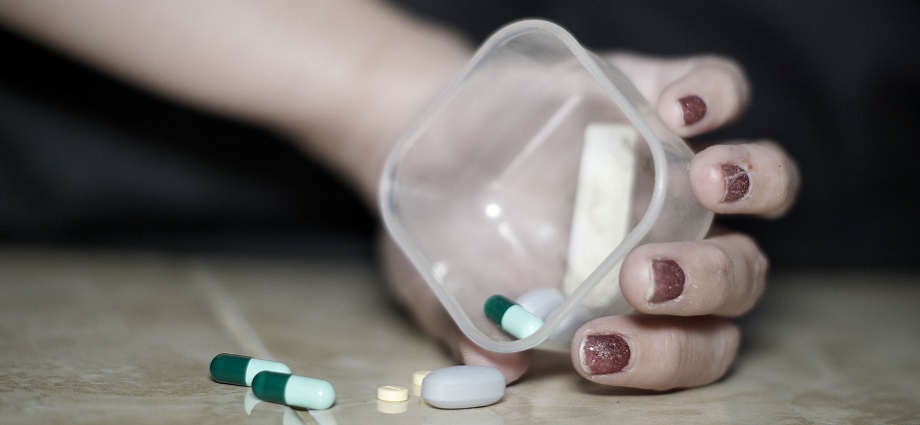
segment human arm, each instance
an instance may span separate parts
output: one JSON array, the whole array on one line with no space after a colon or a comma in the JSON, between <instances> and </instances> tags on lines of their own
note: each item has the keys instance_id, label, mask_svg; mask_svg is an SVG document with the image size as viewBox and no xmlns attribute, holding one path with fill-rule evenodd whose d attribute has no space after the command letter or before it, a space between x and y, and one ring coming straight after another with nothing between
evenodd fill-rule
<instances>
[{"instance_id":1,"label":"human arm","mask_svg":"<svg viewBox=\"0 0 920 425\"><path fill-rule=\"evenodd\" d=\"M372 0L280 0L224 2L219 0L138 2L95 0L76 2L52 0L0 0L0 22L10 28L123 79L171 99L269 128L285 135L340 175L374 205L377 179L386 154L400 132L469 57L469 47L461 37L396 10L384 2ZM214 141L215 151L220 152L220 142Z\"/></svg>"}]
</instances>

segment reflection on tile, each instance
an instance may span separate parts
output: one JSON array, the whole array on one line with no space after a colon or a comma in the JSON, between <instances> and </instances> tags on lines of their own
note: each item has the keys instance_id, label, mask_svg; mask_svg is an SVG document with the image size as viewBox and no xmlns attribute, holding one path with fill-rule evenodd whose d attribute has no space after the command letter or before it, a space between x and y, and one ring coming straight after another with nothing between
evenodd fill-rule
<instances>
[{"instance_id":1,"label":"reflection on tile","mask_svg":"<svg viewBox=\"0 0 920 425\"><path fill-rule=\"evenodd\" d=\"M389 401L377 400L377 411L383 413L391 414L395 414L404 413L408 411L409 401Z\"/></svg>"},{"instance_id":2,"label":"reflection on tile","mask_svg":"<svg viewBox=\"0 0 920 425\"><path fill-rule=\"evenodd\" d=\"M222 329L229 333L232 338L239 343L240 348L239 352L258 358L271 360L275 358L241 312L237 302L230 295L205 264L196 264L192 269L193 279L195 284L195 288L203 300L208 303L211 311L219 321Z\"/></svg>"},{"instance_id":3,"label":"reflection on tile","mask_svg":"<svg viewBox=\"0 0 920 425\"><path fill-rule=\"evenodd\" d=\"M219 348L239 349L194 290L181 264L154 257L63 256L54 254L5 253L0 260L0 349L2 355L0 423L106 423L223 422L243 414L240 388L216 384L209 378L206 365Z\"/></svg>"}]
</instances>

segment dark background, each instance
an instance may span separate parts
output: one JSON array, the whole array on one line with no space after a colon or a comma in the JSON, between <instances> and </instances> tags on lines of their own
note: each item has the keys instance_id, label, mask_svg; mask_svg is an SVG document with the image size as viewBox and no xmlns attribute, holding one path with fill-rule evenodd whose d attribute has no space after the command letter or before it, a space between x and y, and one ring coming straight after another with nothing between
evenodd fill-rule
<instances>
[{"instance_id":1,"label":"dark background","mask_svg":"<svg viewBox=\"0 0 920 425\"><path fill-rule=\"evenodd\" d=\"M508 21L538 16L560 23L592 50L619 49L666 56L714 53L737 59L746 70L753 86L752 108L737 122L705 139L768 138L778 141L799 162L804 180L799 202L787 217L774 222L740 218L721 219L724 224L753 233L776 266L851 266L917 268L920 263L920 188L915 177L920 138L920 2L818 1L799 2L713 1L709 2L637 1L401 0L405 8L455 27L477 42ZM357 199L335 179L281 139L256 128L193 111L120 83L9 33L0 30L0 49L8 59L0 69L0 244L155 249L163 250L306 255L369 254L376 223Z\"/></svg>"}]
</instances>

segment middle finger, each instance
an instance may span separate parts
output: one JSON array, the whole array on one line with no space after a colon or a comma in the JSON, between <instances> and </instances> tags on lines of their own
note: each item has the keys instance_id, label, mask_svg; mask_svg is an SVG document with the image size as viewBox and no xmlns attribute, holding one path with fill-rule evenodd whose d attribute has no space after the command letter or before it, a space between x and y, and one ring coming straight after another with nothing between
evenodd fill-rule
<instances>
[{"instance_id":1,"label":"middle finger","mask_svg":"<svg viewBox=\"0 0 920 425\"><path fill-rule=\"evenodd\" d=\"M737 316L749 310L761 296L765 287L768 261L753 240L745 235L734 233L709 238L702 241L658 243L640 246L631 252L624 261L620 276L621 289L628 302L642 313L687 316L714 314L724 316Z\"/></svg>"}]
</instances>

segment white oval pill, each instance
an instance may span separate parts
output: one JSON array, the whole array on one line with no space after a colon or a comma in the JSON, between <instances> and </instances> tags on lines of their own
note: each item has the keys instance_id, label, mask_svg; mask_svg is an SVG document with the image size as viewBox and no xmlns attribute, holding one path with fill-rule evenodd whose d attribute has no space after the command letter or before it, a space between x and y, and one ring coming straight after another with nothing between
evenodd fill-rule
<instances>
[{"instance_id":1,"label":"white oval pill","mask_svg":"<svg viewBox=\"0 0 920 425\"><path fill-rule=\"evenodd\" d=\"M447 367L433 371L424 378L422 388L422 398L432 406L444 409L456 409L478 407L489 405L499 401L504 395L506 384L504 375L497 369L486 366L463 365Z\"/></svg>"}]
</instances>

